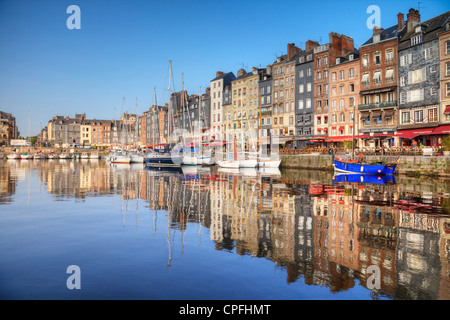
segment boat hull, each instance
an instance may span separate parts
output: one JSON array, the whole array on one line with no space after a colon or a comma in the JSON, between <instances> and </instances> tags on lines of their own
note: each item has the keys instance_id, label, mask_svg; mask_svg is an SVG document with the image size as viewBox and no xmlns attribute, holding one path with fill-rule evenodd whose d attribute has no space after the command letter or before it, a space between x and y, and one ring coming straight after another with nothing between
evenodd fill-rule
<instances>
[{"instance_id":1,"label":"boat hull","mask_svg":"<svg viewBox=\"0 0 450 320\"><path fill-rule=\"evenodd\" d=\"M262 159L264 160L259 160L257 166L260 168L277 168L280 166L281 162L281 160L274 160L266 159L268 160Z\"/></svg>"},{"instance_id":2,"label":"boat hull","mask_svg":"<svg viewBox=\"0 0 450 320\"><path fill-rule=\"evenodd\" d=\"M336 172L344 173L349 174L359 174L380 175L392 175L396 169L395 165L370 164L366 164L346 162L335 160L333 165Z\"/></svg>"},{"instance_id":3,"label":"boat hull","mask_svg":"<svg viewBox=\"0 0 450 320\"><path fill-rule=\"evenodd\" d=\"M240 163L237 161L229 161L225 160L223 161L217 161L217 163L220 167L224 168L228 168L239 169L239 167Z\"/></svg>"},{"instance_id":4,"label":"boat hull","mask_svg":"<svg viewBox=\"0 0 450 320\"><path fill-rule=\"evenodd\" d=\"M181 157L173 157L169 155L152 155L147 158L147 165L151 166L162 167L181 167L181 165L183 158Z\"/></svg>"},{"instance_id":5,"label":"boat hull","mask_svg":"<svg viewBox=\"0 0 450 320\"><path fill-rule=\"evenodd\" d=\"M239 167L242 168L255 168L257 164L257 160L249 159L247 160L243 160L239 162Z\"/></svg>"}]
</instances>

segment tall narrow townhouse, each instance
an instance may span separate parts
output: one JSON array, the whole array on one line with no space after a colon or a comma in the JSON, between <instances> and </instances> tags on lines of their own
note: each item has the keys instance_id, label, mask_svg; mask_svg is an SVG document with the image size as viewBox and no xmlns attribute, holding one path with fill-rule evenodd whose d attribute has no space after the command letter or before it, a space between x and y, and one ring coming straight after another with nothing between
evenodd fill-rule
<instances>
[{"instance_id":1,"label":"tall narrow townhouse","mask_svg":"<svg viewBox=\"0 0 450 320\"><path fill-rule=\"evenodd\" d=\"M329 114L330 128L328 142L332 142L336 146L343 146L344 141L352 141L358 123L355 116L356 114L359 98L360 71L359 52L360 51L356 50L345 55L337 57L335 63L330 66L330 72L331 76L330 85L330 109Z\"/></svg>"},{"instance_id":2,"label":"tall narrow townhouse","mask_svg":"<svg viewBox=\"0 0 450 320\"><path fill-rule=\"evenodd\" d=\"M259 87L259 98L260 114L260 118L259 137L263 138L265 137L269 137L271 132L272 126L272 66L268 65L266 69L265 69L260 72Z\"/></svg>"},{"instance_id":3,"label":"tall narrow townhouse","mask_svg":"<svg viewBox=\"0 0 450 320\"><path fill-rule=\"evenodd\" d=\"M287 44L287 54L277 57L276 61L272 64L272 71L273 93L272 98L273 102L272 113L272 134L277 135L280 144L284 144L289 141L293 140L295 136L295 71L296 57L301 50L292 43Z\"/></svg>"},{"instance_id":4,"label":"tall narrow townhouse","mask_svg":"<svg viewBox=\"0 0 450 320\"><path fill-rule=\"evenodd\" d=\"M216 77L210 81L210 128L212 133L217 135L217 137L223 138L224 127L223 98L223 92L226 87L231 84L231 80L235 79L235 75L231 72L225 73L221 71L216 71Z\"/></svg>"},{"instance_id":5,"label":"tall narrow townhouse","mask_svg":"<svg viewBox=\"0 0 450 320\"><path fill-rule=\"evenodd\" d=\"M450 15L450 12L445 13L424 22L420 22L420 13L416 10L410 9L407 15L406 30L399 40L398 46L399 64L398 68L399 76L399 113L398 134L401 145L422 144L426 146L435 146L439 145L438 139L441 134L437 134L436 129L439 125L440 105L439 89L440 69L439 39L438 34L444 30L443 28Z\"/></svg>"},{"instance_id":6,"label":"tall narrow townhouse","mask_svg":"<svg viewBox=\"0 0 450 320\"><path fill-rule=\"evenodd\" d=\"M284 68L284 63L288 55L280 55L272 64L272 81L273 85L272 92L272 136L279 136L279 142L281 143L281 138L284 133Z\"/></svg>"},{"instance_id":7,"label":"tall narrow townhouse","mask_svg":"<svg viewBox=\"0 0 450 320\"><path fill-rule=\"evenodd\" d=\"M446 133L450 133L450 131L448 128L450 125L450 19L447 19L442 26L442 30L438 33L440 48L440 101L440 122L444 128Z\"/></svg>"},{"instance_id":8,"label":"tall narrow townhouse","mask_svg":"<svg viewBox=\"0 0 450 320\"><path fill-rule=\"evenodd\" d=\"M296 79L295 98L296 104L295 113L296 143L297 148L305 148L310 142L314 135L314 48L319 46L319 44L309 39L306 43L305 50L298 54L296 65L296 70L295 75Z\"/></svg>"},{"instance_id":9,"label":"tall narrow townhouse","mask_svg":"<svg viewBox=\"0 0 450 320\"><path fill-rule=\"evenodd\" d=\"M304 51L297 47L296 47L294 43L288 43L287 48L287 55L284 67L284 113L285 111L284 118L285 127L284 129L283 136L286 137L286 140L290 140L294 139L295 133L295 107L296 101L295 97L296 77L296 63L298 60L298 56Z\"/></svg>"},{"instance_id":10,"label":"tall narrow townhouse","mask_svg":"<svg viewBox=\"0 0 450 320\"><path fill-rule=\"evenodd\" d=\"M315 118L315 140L320 141L319 144L324 145L329 134L329 116L330 72L330 65L335 63L337 57L342 56L354 51L354 43L352 38L332 32L329 32L329 42L314 48L314 100L315 104L314 108Z\"/></svg>"},{"instance_id":11,"label":"tall narrow townhouse","mask_svg":"<svg viewBox=\"0 0 450 320\"><path fill-rule=\"evenodd\" d=\"M359 115L359 132L359 147L387 147L395 145L394 138L397 129L398 117L398 103L397 82L398 76L397 61L398 36L403 33L405 29L401 13L398 17L399 23L387 29L374 27L372 37L359 47L360 55L360 68L361 72L360 85L360 103L358 107Z\"/></svg>"}]
</instances>

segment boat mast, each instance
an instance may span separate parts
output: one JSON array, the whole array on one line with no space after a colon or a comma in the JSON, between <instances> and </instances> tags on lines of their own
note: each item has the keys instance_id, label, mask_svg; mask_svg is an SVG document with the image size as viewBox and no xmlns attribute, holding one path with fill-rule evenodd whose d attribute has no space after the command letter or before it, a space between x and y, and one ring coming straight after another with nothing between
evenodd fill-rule
<instances>
[{"instance_id":1,"label":"boat mast","mask_svg":"<svg viewBox=\"0 0 450 320\"><path fill-rule=\"evenodd\" d=\"M155 116L157 107L156 106L156 87L154 87L154 103L152 119L152 139L153 151L155 148Z\"/></svg>"},{"instance_id":2,"label":"boat mast","mask_svg":"<svg viewBox=\"0 0 450 320\"><path fill-rule=\"evenodd\" d=\"M168 91L169 95L168 108L168 135L167 140L169 143L169 138L171 135L171 80L172 66L172 62L173 61L169 60L169 84Z\"/></svg>"},{"instance_id":3,"label":"boat mast","mask_svg":"<svg viewBox=\"0 0 450 320\"><path fill-rule=\"evenodd\" d=\"M355 156L354 152L355 154L355 145L354 147L355 141L355 129L356 131L355 124L355 111L353 111L353 120L352 137L352 158L353 160Z\"/></svg>"}]
</instances>

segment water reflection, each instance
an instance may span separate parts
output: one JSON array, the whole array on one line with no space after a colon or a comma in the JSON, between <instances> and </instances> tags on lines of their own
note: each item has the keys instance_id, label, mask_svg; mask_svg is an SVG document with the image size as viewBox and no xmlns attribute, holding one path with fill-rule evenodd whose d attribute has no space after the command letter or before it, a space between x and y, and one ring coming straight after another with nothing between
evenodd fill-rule
<instances>
[{"instance_id":1,"label":"water reflection","mask_svg":"<svg viewBox=\"0 0 450 320\"><path fill-rule=\"evenodd\" d=\"M371 180L358 176L335 176L323 171L275 170L227 170L199 167L186 167L170 170L160 170L142 165L112 165L100 160L69 161L65 160L43 161L2 161L0 169L0 205L14 205L18 181L28 182L32 172L38 175L40 186L56 201L84 201L89 197L121 196L123 212L143 209L168 214L167 238L169 255L168 268L172 265L173 232L196 228L200 237L202 228L208 230L216 250L266 259L285 271L287 283L303 282L308 285L327 287L332 292L342 292L359 286L367 287L369 265L374 265L380 268L380 290L373 290L373 296L400 299L450 299L449 269L450 231L450 215L449 179L419 179L404 177ZM135 200L135 208L128 205L128 200ZM158 226L155 213L154 233Z\"/></svg>"}]
</instances>

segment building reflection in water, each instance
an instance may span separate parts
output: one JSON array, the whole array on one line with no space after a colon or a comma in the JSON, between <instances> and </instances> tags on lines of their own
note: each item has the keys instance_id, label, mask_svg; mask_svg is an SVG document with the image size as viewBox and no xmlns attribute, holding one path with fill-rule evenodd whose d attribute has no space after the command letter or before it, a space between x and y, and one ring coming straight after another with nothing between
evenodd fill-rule
<instances>
[{"instance_id":1,"label":"building reflection in water","mask_svg":"<svg viewBox=\"0 0 450 320\"><path fill-rule=\"evenodd\" d=\"M169 216L168 231L195 228L207 228L216 249L271 260L277 268L285 269L287 283L302 281L307 284L328 287L331 292L341 292L359 285L367 288L368 266L379 266L381 289L372 291L375 299L379 295L399 299L450 299L449 251L450 247L450 210L449 181L442 179L418 179L405 177L397 178L395 183L380 181L373 183L363 183L337 179L327 172L294 170L266 172L251 170L233 172L213 168L191 167L168 171L148 168L144 165L111 165L103 161L71 161L55 160L38 162L14 161L3 162L0 168L0 205L13 203L18 181L25 180L28 173L37 171L42 184L55 201L74 199L81 202L88 197L100 197L120 195L125 211L133 211L126 200L136 200L135 206L155 212L154 233L158 212ZM169 251L172 250L171 238L168 233Z\"/></svg>"}]
</instances>

